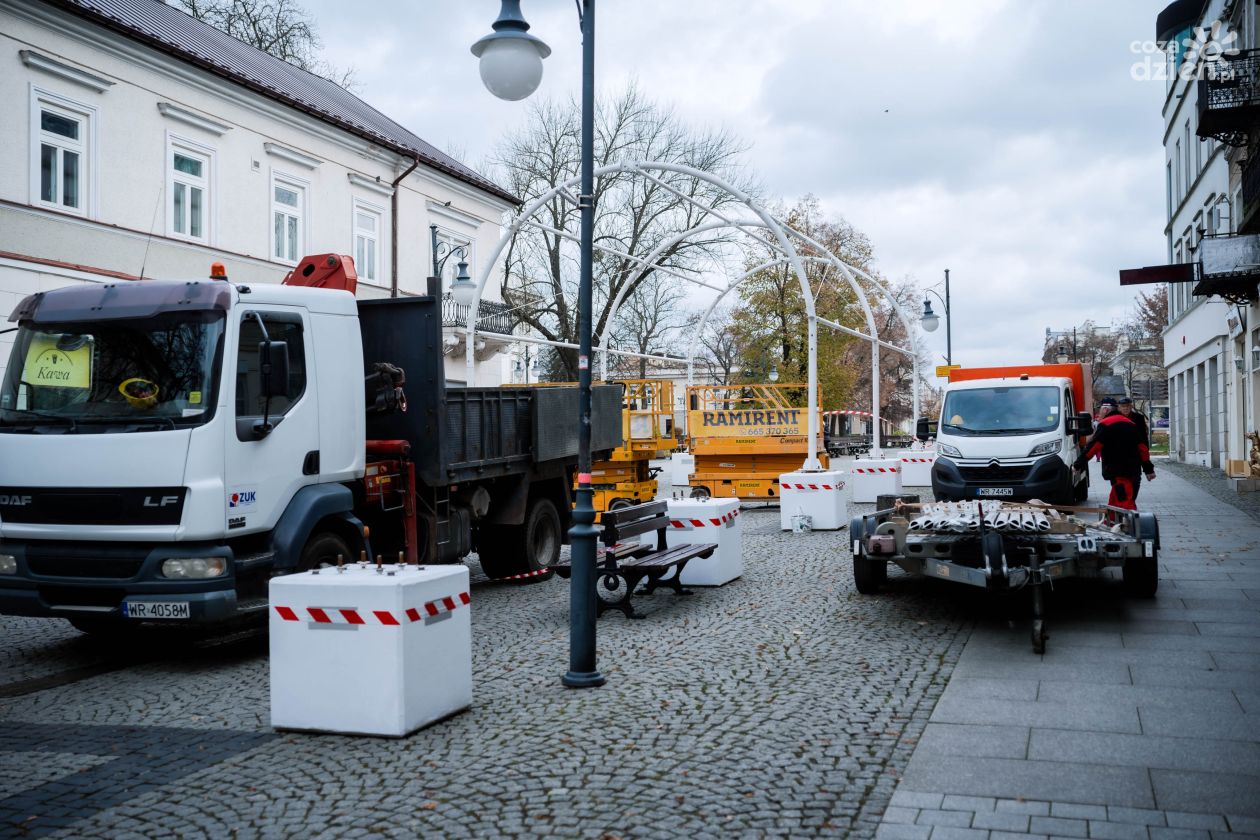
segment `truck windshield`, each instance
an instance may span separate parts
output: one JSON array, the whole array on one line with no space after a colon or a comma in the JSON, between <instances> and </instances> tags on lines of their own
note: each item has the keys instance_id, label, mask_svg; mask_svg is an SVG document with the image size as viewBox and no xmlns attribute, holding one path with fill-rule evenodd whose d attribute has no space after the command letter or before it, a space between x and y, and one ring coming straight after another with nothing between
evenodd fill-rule
<instances>
[{"instance_id":1,"label":"truck windshield","mask_svg":"<svg viewBox=\"0 0 1260 840\"><path fill-rule=\"evenodd\" d=\"M215 403L214 374L222 350L223 312L169 313L141 319L25 325L19 329L0 390L0 432L44 433L54 429L68 433L151 431L201 425L211 417Z\"/></svg>"},{"instance_id":2,"label":"truck windshield","mask_svg":"<svg viewBox=\"0 0 1260 840\"><path fill-rule=\"evenodd\" d=\"M953 391L947 394L941 418L942 431L961 435L1015 435L1051 431L1058 428L1060 420L1060 390L1054 386L1034 387L979 388Z\"/></svg>"}]
</instances>

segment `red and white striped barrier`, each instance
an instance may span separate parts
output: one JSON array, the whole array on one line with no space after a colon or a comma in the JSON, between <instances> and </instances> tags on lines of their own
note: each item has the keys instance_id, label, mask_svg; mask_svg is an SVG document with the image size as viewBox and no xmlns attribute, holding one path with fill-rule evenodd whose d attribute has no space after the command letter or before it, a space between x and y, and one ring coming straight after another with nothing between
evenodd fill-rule
<instances>
[{"instance_id":1,"label":"red and white striped barrier","mask_svg":"<svg viewBox=\"0 0 1260 840\"><path fill-rule=\"evenodd\" d=\"M714 586L722 585L742 575L744 564L742 549L742 532L738 498L704 500L686 499L667 499L667 512L670 522L667 538L669 546L697 544L717 544L717 548L710 557L692 559L684 568L679 580L685 585ZM640 536L642 544L656 547L657 534L653 531Z\"/></svg>"},{"instance_id":2,"label":"red and white striped barrier","mask_svg":"<svg viewBox=\"0 0 1260 840\"><path fill-rule=\"evenodd\" d=\"M886 459L857 459L852 466L853 478L853 502L858 503L874 503L881 494L900 494L902 485L902 462L894 457Z\"/></svg>"},{"instance_id":3,"label":"red and white striped barrier","mask_svg":"<svg viewBox=\"0 0 1260 840\"><path fill-rule=\"evenodd\" d=\"M670 529L683 530L692 530L697 528L716 527L734 527L734 520L740 515L737 507L736 509L716 517L709 517L705 519L692 518L686 519L670 519Z\"/></svg>"},{"instance_id":4,"label":"red and white striped barrier","mask_svg":"<svg viewBox=\"0 0 1260 840\"><path fill-rule=\"evenodd\" d=\"M936 459L935 454L928 452L917 452L912 454L901 455L900 459L902 463L902 486L931 486L931 471Z\"/></svg>"},{"instance_id":5,"label":"red and white striped barrier","mask_svg":"<svg viewBox=\"0 0 1260 840\"><path fill-rule=\"evenodd\" d=\"M781 490L818 491L829 491L842 490L845 486L845 482L841 481L836 481L832 483L794 483L784 482L781 478L780 483Z\"/></svg>"},{"instance_id":6,"label":"red and white striped barrier","mask_svg":"<svg viewBox=\"0 0 1260 840\"><path fill-rule=\"evenodd\" d=\"M354 564L339 571L331 569L276 577L269 582L269 618L271 724L279 729L393 736L401 736L470 706L472 695L469 571L464 565L398 566L383 575L373 566Z\"/></svg>"},{"instance_id":7,"label":"red and white striped barrier","mask_svg":"<svg viewBox=\"0 0 1260 840\"><path fill-rule=\"evenodd\" d=\"M507 581L512 581L530 579L552 574L553 570L549 568L546 568L502 577L491 578L496 582Z\"/></svg>"},{"instance_id":8,"label":"red and white striped barrier","mask_svg":"<svg viewBox=\"0 0 1260 840\"><path fill-rule=\"evenodd\" d=\"M847 508L844 490L847 484L841 477L843 473L837 470L828 471L787 473L779 476L781 529L786 530L836 530L848 525Z\"/></svg>"},{"instance_id":9,"label":"red and white striped barrier","mask_svg":"<svg viewBox=\"0 0 1260 840\"><path fill-rule=\"evenodd\" d=\"M424 619L437 619L452 612L460 606L470 605L470 595L466 592L461 592L454 596L449 596L427 602L418 608L409 608L397 613L390 610L362 610L354 608L312 606L299 609L278 605L274 607L276 612L283 621L300 621L304 618L298 614L301 609L313 625L341 625L358 626L370 623L387 626L401 626L406 623L420 621Z\"/></svg>"}]
</instances>

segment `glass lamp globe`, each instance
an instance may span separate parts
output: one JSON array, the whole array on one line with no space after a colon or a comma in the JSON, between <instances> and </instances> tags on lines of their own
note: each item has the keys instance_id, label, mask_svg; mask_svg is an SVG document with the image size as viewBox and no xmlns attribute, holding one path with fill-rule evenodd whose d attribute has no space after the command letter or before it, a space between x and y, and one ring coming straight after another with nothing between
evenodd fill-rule
<instances>
[{"instance_id":1,"label":"glass lamp globe","mask_svg":"<svg viewBox=\"0 0 1260 840\"><path fill-rule=\"evenodd\" d=\"M468 305L473 303L477 295L477 286L468 274L466 262L461 261L457 266L458 271L450 290L453 302L463 305Z\"/></svg>"},{"instance_id":2,"label":"glass lamp globe","mask_svg":"<svg viewBox=\"0 0 1260 840\"><path fill-rule=\"evenodd\" d=\"M925 305L924 312L921 318L921 324L924 330L928 332L934 332L939 325L939 316L934 313L932 309L929 301L925 301Z\"/></svg>"}]
</instances>

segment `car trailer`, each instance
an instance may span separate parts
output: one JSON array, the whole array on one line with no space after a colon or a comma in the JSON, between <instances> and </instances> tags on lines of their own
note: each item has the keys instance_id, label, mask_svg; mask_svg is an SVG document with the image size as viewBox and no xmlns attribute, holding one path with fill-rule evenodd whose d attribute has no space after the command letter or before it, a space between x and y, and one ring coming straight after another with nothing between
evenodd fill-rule
<instances>
[{"instance_id":1,"label":"car trailer","mask_svg":"<svg viewBox=\"0 0 1260 840\"><path fill-rule=\"evenodd\" d=\"M1017 503L979 500L958 502L904 503L852 519L853 575L858 592L873 595L886 580L889 561L908 573L980 587L995 592L1031 588L1033 612L1032 643L1034 653L1045 653L1046 633L1044 587L1066 578L1101 578L1106 567L1121 567L1125 590L1134 597L1153 598L1158 586L1159 529L1155 514L1106 506L1092 507L1054 506L1038 502Z\"/></svg>"}]
</instances>

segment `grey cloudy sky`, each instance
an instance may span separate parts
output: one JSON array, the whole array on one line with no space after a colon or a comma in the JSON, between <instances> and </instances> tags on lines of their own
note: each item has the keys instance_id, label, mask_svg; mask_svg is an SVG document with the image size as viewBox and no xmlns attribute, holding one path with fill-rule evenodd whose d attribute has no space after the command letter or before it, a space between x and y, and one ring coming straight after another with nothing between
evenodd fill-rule
<instances>
[{"instance_id":1,"label":"grey cloudy sky","mask_svg":"<svg viewBox=\"0 0 1260 840\"><path fill-rule=\"evenodd\" d=\"M768 193L791 201L809 191L870 236L881 272L931 286L950 268L955 362L968 365L1039 360L1045 328L1066 329L1088 317L1103 323L1123 318L1132 307L1133 290L1118 287L1118 269L1165 262L1162 123L1163 83L1132 79L1133 42L1151 40L1162 0L883 0L600 0L597 21L597 86L614 92L630 81L698 125L728 128L748 143L747 164ZM484 34L499 11L498 0L303 0L317 18L329 60L357 67L362 97L431 142L476 164L525 116L526 104L496 101L481 85L469 45ZM523 0L524 15L552 49L537 96L575 96L580 84L580 36L573 0ZM938 357L944 354L944 328L927 339Z\"/></svg>"}]
</instances>

